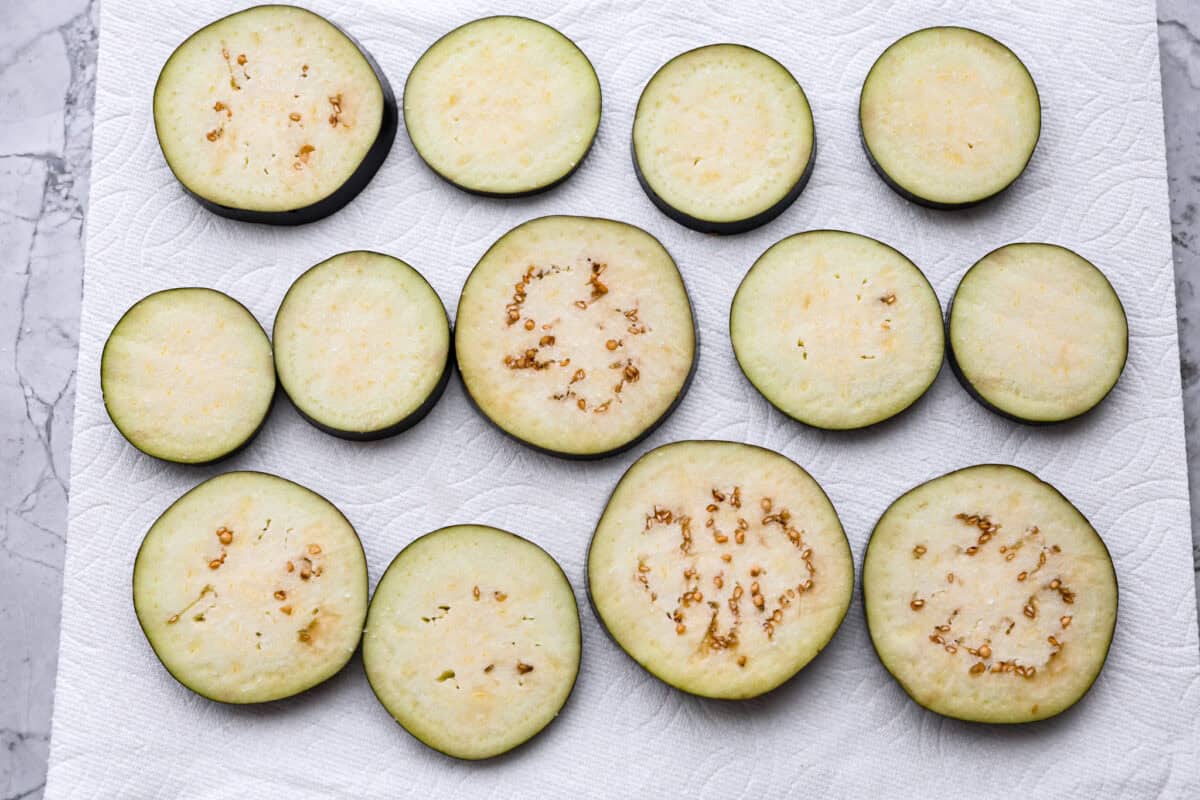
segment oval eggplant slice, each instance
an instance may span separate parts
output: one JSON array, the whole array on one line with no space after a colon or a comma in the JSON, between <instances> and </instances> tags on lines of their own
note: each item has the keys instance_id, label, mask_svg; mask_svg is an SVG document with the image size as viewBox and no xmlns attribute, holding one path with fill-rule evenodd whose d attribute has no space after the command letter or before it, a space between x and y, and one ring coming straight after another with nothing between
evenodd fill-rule
<instances>
[{"instance_id":1,"label":"oval eggplant slice","mask_svg":"<svg viewBox=\"0 0 1200 800\"><path fill-rule=\"evenodd\" d=\"M548 189L565 180L583 161L596 135L601 115L601 89L589 58L569 39L549 25L524 17L494 16L469 22L440 38L417 62L407 80L403 97L405 126L419 156L440 176L464 191L490 196L508 197L528 195Z\"/></svg>"},{"instance_id":2,"label":"oval eggplant slice","mask_svg":"<svg viewBox=\"0 0 1200 800\"><path fill-rule=\"evenodd\" d=\"M808 664L833 637L848 609L853 587L852 553L835 510L821 488L802 468L778 453L750 445L716 441L682 441L652 450L632 465L613 492L590 544L587 572L590 598L601 622L619 646L650 673L677 689L706 697L736 699L755 697L780 685Z\"/></svg>"},{"instance_id":3,"label":"oval eggplant slice","mask_svg":"<svg viewBox=\"0 0 1200 800\"><path fill-rule=\"evenodd\" d=\"M330 678L346 664L358 645L367 608L368 582L365 555L355 530L337 508L317 494L291 481L259 472L229 472L201 483L173 503L150 528L137 554L133 576L134 608L144 633L163 666L184 686L207 698L224 703L259 703L295 695Z\"/></svg>"},{"instance_id":4,"label":"oval eggplant slice","mask_svg":"<svg viewBox=\"0 0 1200 800\"><path fill-rule=\"evenodd\" d=\"M971 206L1000 193L1020 176L1032 156L1041 132L1040 101L1035 83L1021 60L1001 43L977 31L956 27L935 27L916 31L895 42L880 56L868 74L861 93L859 113L862 136L868 159L885 182L905 199L933 208L950 209Z\"/></svg>"},{"instance_id":5,"label":"oval eggplant slice","mask_svg":"<svg viewBox=\"0 0 1200 800\"><path fill-rule=\"evenodd\" d=\"M874 239L841 231L820 230L793 235L773 245L751 267L734 297L730 317L731 340L737 360L748 379L771 403L792 418L815 427L830 429L861 428L884 420L908 408L929 388L939 371L944 353L943 321L937 297L921 270L898 251Z\"/></svg>"},{"instance_id":6,"label":"oval eggplant slice","mask_svg":"<svg viewBox=\"0 0 1200 800\"><path fill-rule=\"evenodd\" d=\"M1123 305L1105 276L1087 260L1067 249L1053 244L1019 243L1004 246L986 255L966 273L955 292L948 315L951 366L968 392L990 409L1013 420L1030 423L1058 422L1080 416L1099 404L1117 383L1127 358L1128 328Z\"/></svg>"},{"instance_id":7,"label":"oval eggplant slice","mask_svg":"<svg viewBox=\"0 0 1200 800\"><path fill-rule=\"evenodd\" d=\"M554 559L538 546L516 535L486 526L462 525L440 529L417 539L397 555L378 584L370 606L363 643L363 663L371 686L382 705L409 733L428 746L453 757L474 760L497 756L531 739L557 716L574 686L580 662L581 632L576 600L568 580Z\"/></svg>"},{"instance_id":8,"label":"oval eggplant slice","mask_svg":"<svg viewBox=\"0 0 1200 800\"><path fill-rule=\"evenodd\" d=\"M812 113L803 89L783 65L759 51L741 45L715 44L682 53L660 68L643 90L635 115L632 143L635 171L644 190L659 209L680 224L705 233L735 234L763 225L782 213L799 195L808 180L815 157L816 140Z\"/></svg>"},{"instance_id":9,"label":"oval eggplant slice","mask_svg":"<svg viewBox=\"0 0 1200 800\"><path fill-rule=\"evenodd\" d=\"M202 464L225 458L245 446L258 433L272 404L276 383L270 342L260 324L244 306L219 291L202 288L182 288L156 292L135 303L120 319L107 339L101 358L101 385L106 411L116 427L133 446L150 456L177 463Z\"/></svg>"},{"instance_id":10,"label":"oval eggplant slice","mask_svg":"<svg viewBox=\"0 0 1200 800\"><path fill-rule=\"evenodd\" d=\"M321 430L344 438L362 440L383 438L411 427L430 411L448 383L450 371L450 330L448 318L437 294L423 277L407 263L387 255L363 250L339 254L311 268L293 283L280 305L273 328L274 351L280 384L301 415Z\"/></svg>"},{"instance_id":11,"label":"oval eggplant slice","mask_svg":"<svg viewBox=\"0 0 1200 800\"><path fill-rule=\"evenodd\" d=\"M1000 723L1028 722L1054 716L1077 702L1091 686L1105 662L1116 620L1118 593L1115 572L1106 547L1092 526L1064 496L1029 472L1013 466L986 464L963 469L922 484L899 498L884 512L869 541L863 568L863 591L870 636L883 664L916 703L939 714L969 721Z\"/></svg>"},{"instance_id":12,"label":"oval eggplant slice","mask_svg":"<svg viewBox=\"0 0 1200 800\"><path fill-rule=\"evenodd\" d=\"M506 433L535 448L565 457L592 458L617 453L647 436L681 400L695 365L696 335L689 299L676 264L658 241L643 230L618 221L554 215L526 222L501 237L485 254L469 276L460 298L455 329L455 353L468 395L485 416Z\"/></svg>"},{"instance_id":13,"label":"oval eggplant slice","mask_svg":"<svg viewBox=\"0 0 1200 800\"><path fill-rule=\"evenodd\" d=\"M266 5L249 8L213 22L184 41L166 61L155 87L153 113L158 140L167 164L186 191L211 212L240 221L289 225L311 222L331 214L353 199L367 184L384 161L394 138L399 117L391 88L377 64L348 34L317 14L291 5Z\"/></svg>"}]
</instances>

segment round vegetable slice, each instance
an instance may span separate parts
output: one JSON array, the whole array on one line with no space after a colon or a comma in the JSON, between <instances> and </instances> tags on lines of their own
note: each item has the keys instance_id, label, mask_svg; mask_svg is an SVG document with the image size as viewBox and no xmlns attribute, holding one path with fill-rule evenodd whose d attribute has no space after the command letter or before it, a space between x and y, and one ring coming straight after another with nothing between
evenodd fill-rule
<instances>
[{"instance_id":1,"label":"round vegetable slice","mask_svg":"<svg viewBox=\"0 0 1200 800\"><path fill-rule=\"evenodd\" d=\"M531 19L511 16L495 16L469 22L442 37L424 53L411 72L404 90L404 121L417 153L437 174L465 191L492 196L521 196L543 191L565 180L583 161L596 135L601 115L601 92L598 78L588 58L572 41L552 27Z\"/></svg>"},{"instance_id":2,"label":"round vegetable slice","mask_svg":"<svg viewBox=\"0 0 1200 800\"><path fill-rule=\"evenodd\" d=\"M833 637L848 609L853 587L853 565L849 545L835 510L818 484L799 466L778 453L751 445L716 441L682 441L654 449L635 462L618 483L599 522L589 549L587 574L591 601L602 623L618 645L651 674L681 690L706 697L736 699L755 697L780 685L808 664Z\"/></svg>"},{"instance_id":3,"label":"round vegetable slice","mask_svg":"<svg viewBox=\"0 0 1200 800\"><path fill-rule=\"evenodd\" d=\"M349 35L327 20L307 10L287 5L260 5L232 14L205 26L182 43L164 64L155 89L153 111L158 140L167 164L187 192L213 213L241 221L290 225L315 221L340 209L365 187L385 159L396 133L398 114L392 90L378 65Z\"/></svg>"},{"instance_id":4,"label":"round vegetable slice","mask_svg":"<svg viewBox=\"0 0 1200 800\"><path fill-rule=\"evenodd\" d=\"M680 401L692 374L696 348L695 325L687 293L674 260L654 237L639 228L612 220L553 215L524 223L504 235L485 253L468 278L460 298L455 329L455 353L468 394L482 413L502 430L532 447L567 457L600 457L624 450L648 435Z\"/></svg>"},{"instance_id":5,"label":"round vegetable slice","mask_svg":"<svg viewBox=\"0 0 1200 800\"><path fill-rule=\"evenodd\" d=\"M1096 267L1076 253L1054 244L1020 243L1004 246L986 255L965 274L955 293L948 315L951 366L965 388L984 405L1010 419L1031 423L1057 422L1077 417L1098 405L1117 383L1127 358L1128 328L1124 308L1110 283Z\"/></svg>"},{"instance_id":6,"label":"round vegetable slice","mask_svg":"<svg viewBox=\"0 0 1200 800\"><path fill-rule=\"evenodd\" d=\"M570 584L558 564L541 547L513 534L483 525L458 525L421 536L398 554L380 581L370 605L363 645L363 663L371 686L383 706L410 733L429 747L461 759L482 759L499 755L531 739L557 716L574 686L580 662L581 634L577 605Z\"/></svg>"},{"instance_id":7,"label":"round vegetable slice","mask_svg":"<svg viewBox=\"0 0 1200 800\"><path fill-rule=\"evenodd\" d=\"M807 182L815 157L816 142L812 112L801 86L782 64L755 49L735 44L716 44L688 51L672 59L653 76L642 93L636 111L632 138L634 166L641 185L655 205L678 223L702 232L725 234L740 233L765 224L783 212L797 198Z\"/></svg>"},{"instance_id":8,"label":"round vegetable slice","mask_svg":"<svg viewBox=\"0 0 1200 800\"><path fill-rule=\"evenodd\" d=\"M1091 686L1105 662L1116 620L1118 592L1115 572L1104 542L1080 512L1056 489L1025 470L1009 465L983 464L952 472L912 489L890 505L874 529L863 566L864 603L872 642L885 667L917 703L938 714L970 721L1005 723L1027 722L1054 716L1077 702Z\"/></svg>"},{"instance_id":9,"label":"round vegetable slice","mask_svg":"<svg viewBox=\"0 0 1200 800\"><path fill-rule=\"evenodd\" d=\"M182 288L156 292L135 303L119 320L107 340L101 357L101 388L106 409L115 426L134 447L151 456L178 463L201 464L223 459L245 446L260 429L272 404L276 383L270 342L260 324L244 306L219 291L203 288Z\"/></svg>"},{"instance_id":10,"label":"round vegetable slice","mask_svg":"<svg viewBox=\"0 0 1200 800\"><path fill-rule=\"evenodd\" d=\"M1021 175L1033 153L1041 131L1040 100L1033 78L1018 57L1001 43L978 31L957 27L934 27L913 32L891 45L878 59L866 77L861 94L859 112L862 135L868 159L887 184L906 199L929 207L948 209L966 207L983 201L1003 191Z\"/></svg>"},{"instance_id":11,"label":"round vegetable slice","mask_svg":"<svg viewBox=\"0 0 1200 800\"><path fill-rule=\"evenodd\" d=\"M898 251L872 238L840 231L822 230L796 234L773 245L751 267L733 299L730 318L731 339L737 360L748 379L772 404L793 418L822 429L862 428L893 416L910 406L929 388L939 371L944 353L943 321L937 297L921 270Z\"/></svg>"},{"instance_id":12,"label":"round vegetable slice","mask_svg":"<svg viewBox=\"0 0 1200 800\"><path fill-rule=\"evenodd\" d=\"M318 428L344 438L361 440L383 438L412 426L432 409L448 382L450 371L450 329L447 315L435 291L417 271L399 259L375 252L355 251L339 254L309 269L294 282L278 308L273 333L275 358L280 384L302 416Z\"/></svg>"},{"instance_id":13,"label":"round vegetable slice","mask_svg":"<svg viewBox=\"0 0 1200 800\"><path fill-rule=\"evenodd\" d=\"M224 703L259 703L291 696L321 683L339 671L357 648L366 612L368 591L366 560L356 531L336 507L309 489L279 477L257 472L226 472L200 484L174 502L150 528L138 552L133 571L133 601L138 620L155 654L174 678L197 694Z\"/></svg>"}]
</instances>

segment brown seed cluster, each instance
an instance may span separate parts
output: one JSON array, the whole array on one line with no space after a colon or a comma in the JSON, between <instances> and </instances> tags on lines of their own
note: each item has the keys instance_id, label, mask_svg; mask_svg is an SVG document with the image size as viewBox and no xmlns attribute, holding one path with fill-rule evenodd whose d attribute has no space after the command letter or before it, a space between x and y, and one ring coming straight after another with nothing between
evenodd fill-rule
<instances>
[{"instance_id":1,"label":"brown seed cluster","mask_svg":"<svg viewBox=\"0 0 1200 800\"><path fill-rule=\"evenodd\" d=\"M565 387L550 396L554 400L571 402L574 407L585 413L604 414L612 408L614 402L621 402L621 395L627 384L634 383L640 379L640 370L632 357L609 363L609 368L620 373L608 396L595 401L584 396L579 385L587 377L584 371L577 369ZM518 354L507 354L502 358L506 367L516 370L528 369L539 371L556 367L568 367L571 363L571 357L549 358L540 355L543 349L557 345L557 337L550 333L543 333L535 346L527 346ZM543 270L529 264L515 286L512 298L505 308L506 325L511 326L521 322L530 284L547 276L571 271L570 267L562 268L555 265ZM572 306L585 311L610 292L608 286L600 277L607 269L607 264L588 260L588 299L575 300ZM614 309L624 316L627 332L633 336L648 332L649 328L639 318L639 309ZM605 350L615 352L625 347L625 339L611 338L605 341ZM533 332L538 326L536 320L527 317L522 324L524 331ZM551 330L558 319L540 326L543 332Z\"/></svg>"},{"instance_id":2,"label":"brown seed cluster","mask_svg":"<svg viewBox=\"0 0 1200 800\"><path fill-rule=\"evenodd\" d=\"M730 548L718 554L724 565L732 565L738 544L743 545L751 532L762 540L776 527L798 550L809 576L799 584L769 591L764 581L769 570L760 564L748 564L746 584L721 570L706 577L699 573L698 562L690 562L682 572L684 587L673 610L665 613L679 637L689 631L691 608L706 608L707 620L699 647L703 651L722 651L737 647L743 618L742 600L748 599L759 625L770 639L785 620L786 612L802 593L812 590L816 571L812 549L804 544L803 533L792 524L792 516L787 508L776 508L772 498L764 497L758 502L763 514L759 522L761 528L752 531L750 521L738 514L743 506L743 495L740 485L729 490L711 486L709 491L710 501L705 504L705 526L717 547ZM645 517L644 532L649 533L659 526L678 528L679 552L686 556L697 556L690 517L682 512L656 505ZM638 559L633 576L654 603L658 599L651 583L651 568L644 556ZM709 599L701 588L701 582L713 585L715 597ZM721 608L728 608L731 621L722 629ZM735 527L722 527L730 524L724 515L733 516ZM722 591L729 592L721 603Z\"/></svg>"},{"instance_id":3,"label":"brown seed cluster","mask_svg":"<svg viewBox=\"0 0 1200 800\"><path fill-rule=\"evenodd\" d=\"M293 169L300 170L308 165L311 155L317 149L312 145L307 143L302 145L294 155L294 160L292 164Z\"/></svg>"},{"instance_id":4,"label":"brown seed cluster","mask_svg":"<svg viewBox=\"0 0 1200 800\"><path fill-rule=\"evenodd\" d=\"M589 259L591 267L591 274L587 282L590 288L590 295L587 303L589 304L597 300L607 294L609 290L606 284L601 281L600 276L607 270L607 264L594 262Z\"/></svg>"},{"instance_id":5,"label":"brown seed cluster","mask_svg":"<svg viewBox=\"0 0 1200 800\"><path fill-rule=\"evenodd\" d=\"M340 123L344 127L348 127L341 120L343 97L340 92L334 96L328 97L328 102L330 106L331 110L328 120L330 126L336 128Z\"/></svg>"},{"instance_id":6,"label":"brown seed cluster","mask_svg":"<svg viewBox=\"0 0 1200 800\"><path fill-rule=\"evenodd\" d=\"M996 535L1001 526L993 522L987 515L960 513L955 517L968 526L977 528L979 532L974 544L968 546L963 551L969 556L974 556Z\"/></svg>"},{"instance_id":7,"label":"brown seed cluster","mask_svg":"<svg viewBox=\"0 0 1200 800\"><path fill-rule=\"evenodd\" d=\"M1059 576L1047 581L1037 576L1047 567L1050 558L1063 552L1059 545L1046 543L1045 538L1037 526L1031 526L1017 540L998 546L998 553L1005 563L1011 562L1022 552L1036 547L1036 562L1015 573L1017 583L1034 584L1036 588L1022 601L1020 615L1002 617L998 624L1003 636L1011 635L1019 619L1025 619L1030 624L1042 618L1041 605L1045 593L1055 593L1063 604L1072 604L1076 596ZM974 659L968 668L969 675L976 676L986 673L1009 674L1028 679L1035 678L1037 666L1018 663L1016 659L994 660L992 642L987 638L975 648L965 641L963 636L952 636L954 621L960 610L955 609L945 623L935 626L928 637L929 641L953 655L962 649ZM957 552L969 558L976 557L991 540L997 537L1000 526L984 513L963 513L954 515L957 520L979 531L972 545L958 547ZM1044 638L1051 648L1048 658L1052 659L1059 655L1064 645L1059 635L1051 634ZM909 606L914 612L926 607L926 601L914 595ZM1060 629L1065 631L1071 625L1072 617L1065 615L1059 618ZM913 559L920 559L927 551L923 544L913 548ZM952 571L946 574L946 583L963 585Z\"/></svg>"},{"instance_id":8,"label":"brown seed cluster","mask_svg":"<svg viewBox=\"0 0 1200 800\"><path fill-rule=\"evenodd\" d=\"M240 91L241 87L235 74L234 68L231 56L227 48L222 43L221 55L226 65L229 76L229 83L231 88L236 91ZM244 54L238 55L238 65L242 67L242 73L248 80L249 76L245 70L246 58Z\"/></svg>"},{"instance_id":9,"label":"brown seed cluster","mask_svg":"<svg viewBox=\"0 0 1200 800\"><path fill-rule=\"evenodd\" d=\"M639 309L636 307L632 309L617 309L617 311L623 315L627 323L626 332L635 336L644 334L650 331L648 326L639 319Z\"/></svg>"},{"instance_id":10,"label":"brown seed cluster","mask_svg":"<svg viewBox=\"0 0 1200 800\"><path fill-rule=\"evenodd\" d=\"M311 645L314 640L314 636L317 630L319 623L318 618L313 618L306 626L298 631L298 640L307 645Z\"/></svg>"}]
</instances>

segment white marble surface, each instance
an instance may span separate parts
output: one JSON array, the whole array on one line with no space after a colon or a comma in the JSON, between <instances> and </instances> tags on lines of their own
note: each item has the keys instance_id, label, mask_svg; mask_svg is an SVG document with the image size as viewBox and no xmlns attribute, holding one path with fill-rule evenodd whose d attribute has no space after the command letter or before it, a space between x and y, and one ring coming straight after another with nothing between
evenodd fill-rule
<instances>
[{"instance_id":1,"label":"white marble surface","mask_svg":"<svg viewBox=\"0 0 1200 800\"><path fill-rule=\"evenodd\" d=\"M96 0L0 0L0 243L0 477L0 734L0 800L40 797L44 779L57 650L71 418L73 403L82 260L82 238L87 196L96 51ZM1194 551L1200 564L1200 371L1200 181L1200 16L1196 0L1159 0L1159 30L1181 339L1182 368L1192 490Z\"/></svg>"}]
</instances>

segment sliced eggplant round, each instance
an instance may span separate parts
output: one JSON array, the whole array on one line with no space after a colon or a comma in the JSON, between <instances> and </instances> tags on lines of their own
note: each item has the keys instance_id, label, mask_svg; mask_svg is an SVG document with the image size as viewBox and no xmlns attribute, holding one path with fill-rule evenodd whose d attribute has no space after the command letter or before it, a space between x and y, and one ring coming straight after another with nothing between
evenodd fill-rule
<instances>
[{"instance_id":1,"label":"sliced eggplant round","mask_svg":"<svg viewBox=\"0 0 1200 800\"><path fill-rule=\"evenodd\" d=\"M429 747L456 758L475 760L499 755L533 738L557 716L574 687L581 655L581 631L576 600L567 578L554 559L538 546L514 534L484 526L460 524L421 536L397 555L378 584L369 608L363 645L363 663L371 686L382 705L408 732Z\"/></svg>"},{"instance_id":2,"label":"sliced eggplant round","mask_svg":"<svg viewBox=\"0 0 1200 800\"><path fill-rule=\"evenodd\" d=\"M682 441L654 449L635 462L618 483L599 522L589 549L587 572L590 599L601 622L618 645L651 674L680 690L710 698L741 699L758 696L780 685L808 664L833 637L850 606L854 578L851 552L836 511L816 481L800 467L779 453L750 445L716 441Z\"/></svg>"},{"instance_id":3,"label":"sliced eggplant round","mask_svg":"<svg viewBox=\"0 0 1200 800\"><path fill-rule=\"evenodd\" d=\"M319 429L344 438L362 440L383 438L411 427L432 409L448 382L450 371L450 327L446 312L436 292L415 269L395 257L368 251L355 251L339 254L311 268L294 282L278 308L273 331L274 350L279 383L301 415Z\"/></svg>"},{"instance_id":4,"label":"sliced eggplant round","mask_svg":"<svg viewBox=\"0 0 1200 800\"><path fill-rule=\"evenodd\" d=\"M135 303L120 319L110 334L101 357L101 387L107 413L121 434L138 450L163 460L188 464L210 463L233 454L247 444L260 429L271 406L276 386L271 345L263 328L244 306L219 291L203 288L182 288L156 292Z\"/></svg>"},{"instance_id":5,"label":"sliced eggplant round","mask_svg":"<svg viewBox=\"0 0 1200 800\"><path fill-rule=\"evenodd\" d=\"M311 11L288 5L260 5L232 14L205 26L182 43L164 64L154 91L153 114L159 143L167 164L185 190L211 212L240 221L289 225L311 222L331 214L353 199L367 184L384 161L394 139L399 114L387 79L372 58L344 31Z\"/></svg>"},{"instance_id":6,"label":"sliced eggplant round","mask_svg":"<svg viewBox=\"0 0 1200 800\"><path fill-rule=\"evenodd\" d=\"M635 170L642 187L657 207L676 222L701 232L723 234L740 233L762 225L777 217L797 198L807 182L815 158L816 144L813 116L803 89L788 70L770 56L740 44L716 44L682 53L658 70L643 90L635 115L632 143Z\"/></svg>"},{"instance_id":7,"label":"sliced eggplant round","mask_svg":"<svg viewBox=\"0 0 1200 800\"><path fill-rule=\"evenodd\" d=\"M1104 665L1116 623L1118 592L1114 567L1102 539L1078 510L1053 487L1021 468L987 463L956 471L916 487L891 504L876 526L868 545L863 568L863 589L867 620L873 644L884 666L918 704L941 715L975 722L1018 723L1050 718L1074 704L1087 692Z\"/></svg>"},{"instance_id":8,"label":"sliced eggplant round","mask_svg":"<svg viewBox=\"0 0 1200 800\"><path fill-rule=\"evenodd\" d=\"M869 161L886 183L907 200L933 208L952 209L975 205L1001 192L1018 178L1033 155L1040 133L1041 122L1039 92L1027 68L1011 50L987 35L962 27L932 27L911 33L891 45L876 61L862 86L859 113L862 137Z\"/></svg>"},{"instance_id":9,"label":"sliced eggplant round","mask_svg":"<svg viewBox=\"0 0 1200 800\"><path fill-rule=\"evenodd\" d=\"M697 342L690 301L675 262L659 242L643 230L621 222L586 217L552 216L529 221L504 234L485 254L469 276L460 298L455 328L455 353L468 395L481 412L500 429L534 448L566 457L595 458L621 451L647 436L680 401L693 371Z\"/></svg>"},{"instance_id":10,"label":"sliced eggplant round","mask_svg":"<svg viewBox=\"0 0 1200 800\"><path fill-rule=\"evenodd\" d=\"M354 528L332 503L308 489L277 476L256 472L229 472L205 481L179 498L153 523L138 552L133 571L133 601L138 620L154 652L171 675L188 689L217 702L240 704L266 702L294 695L329 679L345 665L357 647L367 609L368 581L365 554Z\"/></svg>"},{"instance_id":11,"label":"sliced eggplant round","mask_svg":"<svg viewBox=\"0 0 1200 800\"><path fill-rule=\"evenodd\" d=\"M967 272L957 288L948 313L948 333L951 367L969 393L990 409L1013 420L1030 423L1052 423L1078 417L1099 404L1116 384L1127 360L1128 326L1122 303L1103 273L1084 258L1061 246L1039 243L1018 243L1004 246L986 255Z\"/></svg>"},{"instance_id":12,"label":"sliced eggplant round","mask_svg":"<svg viewBox=\"0 0 1200 800\"><path fill-rule=\"evenodd\" d=\"M900 413L926 392L940 370L944 351L943 321L937 297L923 273L900 252L876 240L844 231L821 230L796 234L773 245L751 267L734 297L730 317L731 340L738 363L750 382L776 407L796 420L824 429L852 429L874 424Z\"/></svg>"},{"instance_id":13,"label":"sliced eggplant round","mask_svg":"<svg viewBox=\"0 0 1200 800\"><path fill-rule=\"evenodd\" d=\"M405 126L418 154L439 176L466 191L489 196L511 197L527 195L549 189L567 178L583 161L595 137L601 116L601 89L595 70L585 54L569 39L549 25L524 17L492 16L468 23L443 36L423 54L408 77L403 98Z\"/></svg>"}]
</instances>

